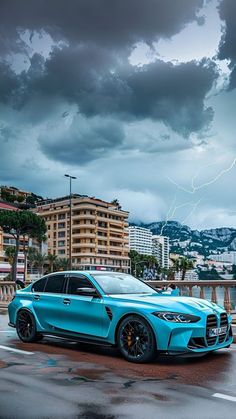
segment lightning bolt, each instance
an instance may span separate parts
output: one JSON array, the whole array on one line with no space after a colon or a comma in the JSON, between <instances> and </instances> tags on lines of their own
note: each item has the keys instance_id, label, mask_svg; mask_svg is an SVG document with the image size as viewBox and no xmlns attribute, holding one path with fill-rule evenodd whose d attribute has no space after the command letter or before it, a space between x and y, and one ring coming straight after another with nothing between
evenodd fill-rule
<instances>
[{"instance_id":1,"label":"lightning bolt","mask_svg":"<svg viewBox=\"0 0 236 419\"><path fill-rule=\"evenodd\" d=\"M175 194L175 196L174 199L170 206L164 223L162 227L161 228L160 234L162 237L164 228L167 226L168 222L169 221L173 218L177 210L181 209L181 208L189 206L193 208L191 210L189 213L184 219L181 223L184 224L186 221L192 214L196 209L200 202L202 198L195 202L189 201L186 202L178 205L174 205L176 201L177 198Z\"/></svg>"},{"instance_id":2,"label":"lightning bolt","mask_svg":"<svg viewBox=\"0 0 236 419\"><path fill-rule=\"evenodd\" d=\"M235 157L229 167L226 168L222 170L213 178L212 179L197 186L195 186L195 181L199 175L202 169L208 167L212 166L212 164L206 166L202 166L195 174L192 178L191 181L191 189L188 189L180 185L172 179L168 177L167 177L170 182L175 185L178 189L182 190L187 193L194 194L199 190L208 186L209 186L214 183L219 179L225 174L231 171L234 167L236 163L236 157Z\"/></svg>"},{"instance_id":3,"label":"lightning bolt","mask_svg":"<svg viewBox=\"0 0 236 419\"><path fill-rule=\"evenodd\" d=\"M210 180L199 185L196 185L196 180L202 170L208 167L215 165L217 163L211 163L211 164L200 167L196 173L195 173L191 179L191 189L185 188L184 186L180 185L171 178L167 177L170 182L175 185L177 190L181 190L189 194L194 194L198 191L214 183L224 175L232 170L236 164L236 156L231 163L227 168L221 170L215 177ZM176 192L173 200L168 210L164 224L161 228L160 235L163 235L163 232L168 223L174 216L177 210L187 206L192 207L188 215L180 222L184 225L189 218L195 211L199 205L202 199L202 197L198 200L196 202L190 201L177 205L176 206L177 196L177 192ZM230 212L235 212L234 210Z\"/></svg>"}]
</instances>

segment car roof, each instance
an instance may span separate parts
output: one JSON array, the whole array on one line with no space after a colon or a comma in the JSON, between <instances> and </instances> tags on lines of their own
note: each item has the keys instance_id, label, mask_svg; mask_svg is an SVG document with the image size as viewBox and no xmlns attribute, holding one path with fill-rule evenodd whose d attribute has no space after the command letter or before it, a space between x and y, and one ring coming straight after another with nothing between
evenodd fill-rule
<instances>
[{"instance_id":1,"label":"car roof","mask_svg":"<svg viewBox=\"0 0 236 419\"><path fill-rule=\"evenodd\" d=\"M74 273L81 274L92 274L90 275L97 274L104 274L118 275L116 274L123 275L127 275L127 273L120 272L114 271L110 271L88 270L73 270L69 271L59 271L51 273L53 274L76 274ZM52 274L50 273L46 274L48 275Z\"/></svg>"}]
</instances>

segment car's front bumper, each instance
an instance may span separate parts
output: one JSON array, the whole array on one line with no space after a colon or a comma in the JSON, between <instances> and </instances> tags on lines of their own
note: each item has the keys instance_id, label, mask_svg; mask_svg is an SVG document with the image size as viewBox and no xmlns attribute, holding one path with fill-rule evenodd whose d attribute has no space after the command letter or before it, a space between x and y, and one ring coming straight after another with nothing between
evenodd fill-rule
<instances>
[{"instance_id":1,"label":"car's front bumper","mask_svg":"<svg viewBox=\"0 0 236 419\"><path fill-rule=\"evenodd\" d=\"M204 316L198 323L188 323L184 324L178 323L179 324L164 321L156 318L152 319L153 328L156 336L157 349L160 351L164 351L170 353L204 353L227 347L233 342L233 335L229 317L227 317L227 332L223 335L218 336L214 338L209 337L207 326L207 318L214 315L210 314L210 316ZM216 322L215 328L216 327L222 326L220 316L224 313L219 313L219 315L215 316Z\"/></svg>"},{"instance_id":2,"label":"car's front bumper","mask_svg":"<svg viewBox=\"0 0 236 419\"><path fill-rule=\"evenodd\" d=\"M185 331L179 331L176 329L171 333L167 350L170 352L184 352L201 353L208 352L223 348L229 346L233 341L232 329L230 325L227 332L225 335L221 335L215 338L213 342L209 343L206 337L206 333L201 333L202 331L198 333L197 329Z\"/></svg>"}]
</instances>

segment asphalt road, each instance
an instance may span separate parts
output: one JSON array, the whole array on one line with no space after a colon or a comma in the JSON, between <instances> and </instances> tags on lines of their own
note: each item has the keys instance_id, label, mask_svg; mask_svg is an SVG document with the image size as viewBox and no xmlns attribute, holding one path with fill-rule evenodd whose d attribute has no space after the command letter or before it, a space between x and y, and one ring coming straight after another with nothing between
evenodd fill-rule
<instances>
[{"instance_id":1,"label":"asphalt road","mask_svg":"<svg viewBox=\"0 0 236 419\"><path fill-rule=\"evenodd\" d=\"M222 350L201 358L184 358L160 357L152 364L140 365L128 363L120 357L116 350L63 341L56 339L48 339L36 344L24 344L19 341L14 330L7 326L7 315L0 312L0 419L57 418L112 419L118 418L137 419L151 418L170 419L218 419L235 417L236 405L236 345L232 345L230 349Z\"/></svg>"}]
</instances>

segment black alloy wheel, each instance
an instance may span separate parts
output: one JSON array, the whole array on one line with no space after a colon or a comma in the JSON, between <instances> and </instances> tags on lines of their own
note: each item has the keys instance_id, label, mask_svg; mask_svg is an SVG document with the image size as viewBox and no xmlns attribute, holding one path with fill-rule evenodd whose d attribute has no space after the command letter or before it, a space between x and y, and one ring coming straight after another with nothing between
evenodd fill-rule
<instances>
[{"instance_id":1,"label":"black alloy wheel","mask_svg":"<svg viewBox=\"0 0 236 419\"><path fill-rule=\"evenodd\" d=\"M156 344L155 337L153 331L151 327L147 321L141 317L137 315L133 315L125 318L121 323L118 330L118 345L121 352L124 357L130 362L143 363L151 361L155 356L157 352L156 349Z\"/></svg>"},{"instance_id":2,"label":"black alloy wheel","mask_svg":"<svg viewBox=\"0 0 236 419\"><path fill-rule=\"evenodd\" d=\"M36 342L42 339L44 337L39 333L37 333L35 320L33 315L27 310L21 310L18 315L17 317L16 326L16 330L19 337L23 342Z\"/></svg>"}]
</instances>

